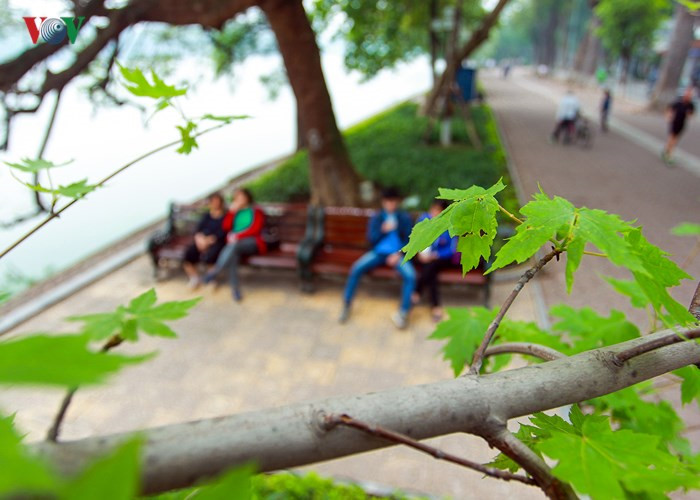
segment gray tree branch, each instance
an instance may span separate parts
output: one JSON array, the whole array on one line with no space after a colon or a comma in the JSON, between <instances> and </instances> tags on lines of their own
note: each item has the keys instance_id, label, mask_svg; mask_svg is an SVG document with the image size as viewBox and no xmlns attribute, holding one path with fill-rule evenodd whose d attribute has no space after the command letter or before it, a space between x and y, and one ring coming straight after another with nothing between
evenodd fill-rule
<instances>
[{"instance_id":1,"label":"gray tree branch","mask_svg":"<svg viewBox=\"0 0 700 500\"><path fill-rule=\"evenodd\" d=\"M537 344L521 342L514 342L510 343L504 343L488 347L485 352L484 358L494 355L503 354L524 354L533 356L548 361L564 358L566 355L556 350L546 346Z\"/></svg>"},{"instance_id":2,"label":"gray tree branch","mask_svg":"<svg viewBox=\"0 0 700 500\"><path fill-rule=\"evenodd\" d=\"M550 469L544 461L533 451L513 434L509 432L505 426L501 426L496 433L487 437L487 439L492 446L497 448L504 454L516 462L535 479L536 483L545 493L550 498L554 500L570 500L577 499L577 497L569 485L562 482L553 476Z\"/></svg>"},{"instance_id":3,"label":"gray tree branch","mask_svg":"<svg viewBox=\"0 0 700 500\"><path fill-rule=\"evenodd\" d=\"M145 439L143 481L143 492L152 493L187 486L239 464L254 460L263 472L323 461L388 446L388 442L347 429L324 430L323 416L330 414L348 414L418 440L459 432L486 436L494 434L490 422L506 422L510 419L602 396L687 365L700 362L700 345L690 342L672 344L638 356L618 368L613 361L616 353L676 332L665 330L642 338L533 366L481 376L469 376L435 383L352 397L344 397L138 431ZM61 443L37 442L33 448L65 473L74 473L90 460L130 437L129 432Z\"/></svg>"}]
</instances>

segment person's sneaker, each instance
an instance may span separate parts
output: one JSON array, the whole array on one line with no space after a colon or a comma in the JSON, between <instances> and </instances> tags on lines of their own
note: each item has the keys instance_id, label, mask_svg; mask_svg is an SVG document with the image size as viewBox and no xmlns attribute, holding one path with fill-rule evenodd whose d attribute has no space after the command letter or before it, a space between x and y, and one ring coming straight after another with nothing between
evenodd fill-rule
<instances>
[{"instance_id":1,"label":"person's sneaker","mask_svg":"<svg viewBox=\"0 0 700 500\"><path fill-rule=\"evenodd\" d=\"M207 273L203 276L202 281L203 284L207 285L211 283L215 280L216 276L215 274L208 272L210 273Z\"/></svg>"},{"instance_id":2,"label":"person's sneaker","mask_svg":"<svg viewBox=\"0 0 700 500\"><path fill-rule=\"evenodd\" d=\"M347 322L350 316L350 306L346 304L345 304L342 309L338 321L340 322L339 323L343 324Z\"/></svg>"},{"instance_id":3,"label":"person's sneaker","mask_svg":"<svg viewBox=\"0 0 700 500\"><path fill-rule=\"evenodd\" d=\"M201 280L197 277L190 277L188 284L188 287L192 290L196 290L201 284Z\"/></svg>"},{"instance_id":4,"label":"person's sneaker","mask_svg":"<svg viewBox=\"0 0 700 500\"><path fill-rule=\"evenodd\" d=\"M396 327L401 330L405 329L408 325L408 314L404 312L399 311L394 313L391 318Z\"/></svg>"},{"instance_id":5,"label":"person's sneaker","mask_svg":"<svg viewBox=\"0 0 700 500\"><path fill-rule=\"evenodd\" d=\"M232 292L232 296L234 301L237 302L241 302L242 300L242 295L239 289L233 289Z\"/></svg>"}]
</instances>

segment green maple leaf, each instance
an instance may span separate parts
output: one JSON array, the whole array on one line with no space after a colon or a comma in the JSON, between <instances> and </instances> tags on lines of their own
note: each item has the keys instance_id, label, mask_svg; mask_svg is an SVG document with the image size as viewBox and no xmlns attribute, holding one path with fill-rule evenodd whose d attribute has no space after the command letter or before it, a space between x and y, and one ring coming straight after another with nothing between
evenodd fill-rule
<instances>
[{"instance_id":1,"label":"green maple leaf","mask_svg":"<svg viewBox=\"0 0 700 500\"><path fill-rule=\"evenodd\" d=\"M18 497L31 498L33 493L36 497L41 498L54 490L58 481L45 463L38 458L30 454L26 447L22 443L22 437L14 427L13 417L0 417L0 467L2 471L0 475L0 496L10 498L14 495Z\"/></svg>"},{"instance_id":2,"label":"green maple leaf","mask_svg":"<svg viewBox=\"0 0 700 500\"><path fill-rule=\"evenodd\" d=\"M219 121L219 122L230 123L235 120L247 119L252 118L248 115L215 115L207 113L201 117L202 120Z\"/></svg>"},{"instance_id":3,"label":"green maple leaf","mask_svg":"<svg viewBox=\"0 0 700 500\"><path fill-rule=\"evenodd\" d=\"M683 270L674 262L667 257L668 253L649 243L643 235L641 229L637 228L628 233L625 238L641 263L645 272L633 272L634 279L643 293L659 316L666 322L667 326L671 326L663 313L662 308L667 312L673 322L680 324L691 324L696 321L687 308L672 298L667 289L679 285L682 279L693 279L690 275Z\"/></svg>"},{"instance_id":4,"label":"green maple leaf","mask_svg":"<svg viewBox=\"0 0 700 500\"><path fill-rule=\"evenodd\" d=\"M68 317L68 321L81 322L83 326L81 331L96 340L106 339L114 335L120 335L124 340L137 341L139 331L149 335L173 338L177 336L175 332L163 322L178 320L187 316L190 309L196 305L202 298L198 298L182 301L173 301L157 304L157 297L154 289L150 289L134 299L126 306L119 306L112 312Z\"/></svg>"},{"instance_id":5,"label":"green maple leaf","mask_svg":"<svg viewBox=\"0 0 700 500\"><path fill-rule=\"evenodd\" d=\"M687 236L700 235L700 224L685 222L675 226L671 229L671 233L678 236Z\"/></svg>"},{"instance_id":6,"label":"green maple leaf","mask_svg":"<svg viewBox=\"0 0 700 500\"><path fill-rule=\"evenodd\" d=\"M193 133L196 129L196 124L189 120L185 126L175 126L180 131L182 144L176 151L181 154L190 154L194 148L198 148L199 146Z\"/></svg>"},{"instance_id":7,"label":"green maple leaf","mask_svg":"<svg viewBox=\"0 0 700 500\"><path fill-rule=\"evenodd\" d=\"M630 302L634 307L644 309L649 304L649 300L639 285L639 283L633 280L620 280L607 276L602 276L617 292L630 298Z\"/></svg>"},{"instance_id":8,"label":"green maple leaf","mask_svg":"<svg viewBox=\"0 0 700 500\"><path fill-rule=\"evenodd\" d=\"M88 348L91 338L87 335L34 335L0 342L0 383L9 384L35 384L69 387L101 383L109 375L128 365L142 362L153 357L149 355L130 357L108 353L93 352Z\"/></svg>"},{"instance_id":9,"label":"green maple leaf","mask_svg":"<svg viewBox=\"0 0 700 500\"><path fill-rule=\"evenodd\" d=\"M639 337L640 333L636 325L628 321L622 312L615 310L611 311L609 317L602 316L589 307L575 309L567 305L562 304L550 308L550 315L560 319L551 327L555 331L565 333L571 347L563 351L568 354L573 354L589 350L616 344Z\"/></svg>"},{"instance_id":10,"label":"green maple leaf","mask_svg":"<svg viewBox=\"0 0 700 500\"><path fill-rule=\"evenodd\" d=\"M424 220L414 226L407 245L403 249L406 261L432 244L440 235L447 231L451 236L459 236L457 249L461 254L461 261L463 273L477 267L482 259L488 260L491 253L491 247L497 231L497 221L495 215L499 206L495 196L506 187L500 179L496 184L487 189L477 186L473 186L465 190L440 188L438 198L455 201L434 218Z\"/></svg>"},{"instance_id":11,"label":"green maple leaf","mask_svg":"<svg viewBox=\"0 0 700 500\"><path fill-rule=\"evenodd\" d=\"M59 497L66 500L91 500L95 499L108 500L130 500L137 497L140 487L140 457L141 441L137 437L121 445L106 456L100 458L93 462L79 475L62 488Z\"/></svg>"},{"instance_id":12,"label":"green maple leaf","mask_svg":"<svg viewBox=\"0 0 700 500\"><path fill-rule=\"evenodd\" d=\"M460 260L464 274L478 266L482 258L487 262L491 254L491 247L495 238L498 225L496 215L499 205L494 195L505 188L504 184L500 181L487 191L476 186L462 193L463 198L459 201L450 215L450 236L459 236L457 250L461 253ZM445 196L444 190L440 190L441 197ZM472 192L467 197L466 192Z\"/></svg>"},{"instance_id":13,"label":"green maple leaf","mask_svg":"<svg viewBox=\"0 0 700 500\"><path fill-rule=\"evenodd\" d=\"M531 201L519 210L527 218L524 222L517 226L515 235L509 239L497 254L496 258L488 272L496 270L514 262L521 263L531 258L541 247L547 243L563 228L569 227L575 214L575 207L565 199L558 197L551 199L544 193L537 193Z\"/></svg>"},{"instance_id":14,"label":"green maple leaf","mask_svg":"<svg viewBox=\"0 0 700 500\"><path fill-rule=\"evenodd\" d=\"M455 377L460 374L481 342L490 322L494 319L496 312L482 307L474 307L470 308L447 308L448 319L441 321L429 338L440 340L448 339L447 343L443 348L443 359L450 361Z\"/></svg>"},{"instance_id":15,"label":"green maple leaf","mask_svg":"<svg viewBox=\"0 0 700 500\"><path fill-rule=\"evenodd\" d=\"M408 244L401 250L405 253L404 262L409 260L417 254L430 246L440 235L449 230L450 226L450 219L449 215L456 205L450 205L434 218L422 220L413 227L410 235Z\"/></svg>"},{"instance_id":16,"label":"green maple leaf","mask_svg":"<svg viewBox=\"0 0 700 500\"><path fill-rule=\"evenodd\" d=\"M663 445L669 445L682 455L687 456L691 451L689 442L681 435L686 425L669 403L665 401L651 401L643 398L656 392L651 381L647 381L589 401L587 402L599 413L608 412L619 428L647 434L653 434L659 437Z\"/></svg>"},{"instance_id":17,"label":"green maple leaf","mask_svg":"<svg viewBox=\"0 0 700 500\"><path fill-rule=\"evenodd\" d=\"M47 170L67 165L71 163L73 160L59 164L56 164L50 161L42 159L35 159L23 158L19 163L3 162L7 165L12 168L29 173L36 173L42 170Z\"/></svg>"},{"instance_id":18,"label":"green maple leaf","mask_svg":"<svg viewBox=\"0 0 700 500\"><path fill-rule=\"evenodd\" d=\"M700 370L698 367L690 365L674 371L673 373L684 379L681 385L681 400L683 405L690 403L694 398L700 407Z\"/></svg>"},{"instance_id":19,"label":"green maple leaf","mask_svg":"<svg viewBox=\"0 0 700 500\"><path fill-rule=\"evenodd\" d=\"M83 180L72 183L68 185L62 185L57 188L52 189L41 185L20 181L23 184L31 190L53 195L54 197L63 196L76 199L80 198L93 191L99 186L93 185L87 183L87 179L83 179Z\"/></svg>"},{"instance_id":20,"label":"green maple leaf","mask_svg":"<svg viewBox=\"0 0 700 500\"><path fill-rule=\"evenodd\" d=\"M66 197L74 198L80 198L93 191L97 188L97 185L92 185L87 183L87 178L82 180L65 186L59 186L55 191L55 193Z\"/></svg>"},{"instance_id":21,"label":"green maple leaf","mask_svg":"<svg viewBox=\"0 0 700 500\"><path fill-rule=\"evenodd\" d=\"M627 498L627 493L659 495L683 487L700 487L700 480L692 468L659 446L659 437L626 430L612 431L606 417L581 414L579 409L575 418L570 418L575 425L568 424L562 420L552 424L551 417L537 415L539 427L546 419L550 435L536 442L537 449L559 463L551 470L555 476L569 483L580 493L589 495L594 499L608 499Z\"/></svg>"},{"instance_id":22,"label":"green maple leaf","mask_svg":"<svg viewBox=\"0 0 700 500\"><path fill-rule=\"evenodd\" d=\"M130 93L136 96L153 98L154 99L169 99L187 94L187 88L178 88L172 85L168 85L151 69L151 76L153 83L149 82L141 70L137 68L129 69L117 63L121 74L126 82L124 86Z\"/></svg>"},{"instance_id":23,"label":"green maple leaf","mask_svg":"<svg viewBox=\"0 0 700 500\"><path fill-rule=\"evenodd\" d=\"M198 500L217 500L225 498L240 500L249 500L252 496L252 485L251 481L256 469L254 465L249 464L237 467L223 474L212 483L197 489L187 498Z\"/></svg>"},{"instance_id":24,"label":"green maple leaf","mask_svg":"<svg viewBox=\"0 0 700 500\"><path fill-rule=\"evenodd\" d=\"M534 195L533 199L520 210L527 219L516 228L516 234L502 247L489 271L490 272L515 262L522 263L534 256L544 245L550 243L560 251L566 251L567 262L565 272L567 291L571 291L574 274L579 266L587 244L592 244L602 251L609 260L615 264L643 274L647 273L630 244L624 237L633 229L630 223L624 221L618 216L600 210L576 207L568 201L559 197L549 198L543 191Z\"/></svg>"},{"instance_id":25,"label":"green maple leaf","mask_svg":"<svg viewBox=\"0 0 700 500\"><path fill-rule=\"evenodd\" d=\"M641 263L630 246L624 241L623 236L633 228L630 224L622 220L619 216L595 209L590 209L583 207L576 210L571 230L568 236L566 278L567 290L570 294L573 283L573 276L580 263L586 244L591 243L604 253L610 261L619 266L642 273L646 272Z\"/></svg>"}]
</instances>

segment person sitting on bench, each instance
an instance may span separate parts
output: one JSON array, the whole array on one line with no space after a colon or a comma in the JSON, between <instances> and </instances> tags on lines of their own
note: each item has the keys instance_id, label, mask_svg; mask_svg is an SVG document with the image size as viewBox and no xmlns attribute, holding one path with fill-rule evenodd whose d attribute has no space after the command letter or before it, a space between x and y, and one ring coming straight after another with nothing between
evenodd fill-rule
<instances>
[{"instance_id":1,"label":"person sitting on bench","mask_svg":"<svg viewBox=\"0 0 700 500\"><path fill-rule=\"evenodd\" d=\"M200 220L195 230L194 241L185 251L183 262L183 268L189 279L189 286L194 289L200 285L200 278L197 266L200 262L208 265L213 266L226 242L225 233L221 227L225 212L223 197L218 193L213 193L208 200L208 211Z\"/></svg>"},{"instance_id":2,"label":"person sitting on bench","mask_svg":"<svg viewBox=\"0 0 700 500\"><path fill-rule=\"evenodd\" d=\"M415 271L413 265L409 262L403 263L403 255L400 250L407 244L412 227L412 220L409 214L399 209L401 198L399 192L393 188L387 188L382 193L382 210L374 214L369 220L367 235L371 250L358 259L352 266L345 289L343 309L339 319L342 324L349 319L352 301L358 284L362 275L379 266L386 265L396 269L401 276L402 281L401 304L398 312L393 315L392 319L398 328L403 329L408 325L408 316L411 306L411 298L415 284Z\"/></svg>"},{"instance_id":3,"label":"person sitting on bench","mask_svg":"<svg viewBox=\"0 0 700 500\"><path fill-rule=\"evenodd\" d=\"M222 227L227 234L226 239L227 243L221 252L214 268L204 278L205 283L212 282L222 270L228 269L232 295L235 301L239 302L242 298L239 284L238 269L241 257L258 253L262 254L266 252L266 244L262 237L262 232L265 220L264 214L261 209L253 205L253 196L246 188L241 188L236 191L228 212L223 220Z\"/></svg>"},{"instance_id":4,"label":"person sitting on bench","mask_svg":"<svg viewBox=\"0 0 700 500\"><path fill-rule=\"evenodd\" d=\"M438 323L443 316L439 293L438 280L438 273L441 269L453 266L456 253L458 237L450 237L449 232L445 231L427 248L417 255L418 261L422 264L416 290L413 296L413 303L420 301L421 293L427 288L430 296L431 311L433 320ZM418 222L438 216L448 205L447 200L435 199L432 203L428 212L423 214L419 217Z\"/></svg>"}]
</instances>

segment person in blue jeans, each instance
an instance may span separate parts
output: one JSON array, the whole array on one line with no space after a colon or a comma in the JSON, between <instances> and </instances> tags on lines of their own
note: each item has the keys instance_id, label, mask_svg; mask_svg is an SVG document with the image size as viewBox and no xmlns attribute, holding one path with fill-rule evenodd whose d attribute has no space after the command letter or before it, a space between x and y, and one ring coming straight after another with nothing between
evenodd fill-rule
<instances>
[{"instance_id":1,"label":"person in blue jeans","mask_svg":"<svg viewBox=\"0 0 700 500\"><path fill-rule=\"evenodd\" d=\"M344 293L344 302L342 312L339 319L342 324L349 319L353 297L360 279L364 274L377 267L384 265L395 268L400 275L402 280L401 302L399 311L393 315L392 319L398 328L403 329L408 325L408 315L412 304L411 297L415 287L416 275L413 265L409 262L403 262L403 254L400 250L407 244L412 227L412 220L409 214L399 209L401 197L398 191L394 188L387 188L382 193L382 210L376 213L371 217L368 225L367 236L371 249L361 257L352 265Z\"/></svg>"}]
</instances>

